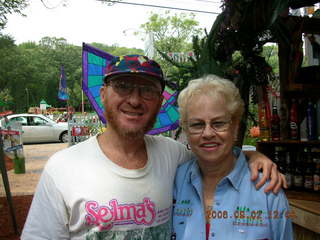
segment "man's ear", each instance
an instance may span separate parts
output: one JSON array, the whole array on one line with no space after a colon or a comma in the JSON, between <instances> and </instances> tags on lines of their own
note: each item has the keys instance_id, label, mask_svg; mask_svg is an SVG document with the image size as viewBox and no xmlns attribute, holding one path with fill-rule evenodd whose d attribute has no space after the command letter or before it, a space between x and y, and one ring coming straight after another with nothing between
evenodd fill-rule
<instances>
[{"instance_id":1,"label":"man's ear","mask_svg":"<svg viewBox=\"0 0 320 240\"><path fill-rule=\"evenodd\" d=\"M160 99L159 97L159 101L158 112L159 112L162 105L163 99L164 101L164 97L161 93Z\"/></svg>"},{"instance_id":2,"label":"man's ear","mask_svg":"<svg viewBox=\"0 0 320 240\"><path fill-rule=\"evenodd\" d=\"M101 89L100 87L100 98L102 103L104 103L105 99L106 101L106 97L107 91L105 90L107 90L105 85L102 85Z\"/></svg>"}]
</instances>

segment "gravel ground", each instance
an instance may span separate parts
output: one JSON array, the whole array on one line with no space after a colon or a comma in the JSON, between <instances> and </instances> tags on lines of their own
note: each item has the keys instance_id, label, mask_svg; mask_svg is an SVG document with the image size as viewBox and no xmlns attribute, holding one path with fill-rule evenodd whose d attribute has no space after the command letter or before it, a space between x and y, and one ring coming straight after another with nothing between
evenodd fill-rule
<instances>
[{"instance_id":1,"label":"gravel ground","mask_svg":"<svg viewBox=\"0 0 320 240\"><path fill-rule=\"evenodd\" d=\"M7 172L9 180L17 226L18 228L18 234L14 233L11 216L9 211L9 207L5 195L5 191L3 185L2 179L1 177L0 192L0 240L20 240L19 236L22 230L32 199L33 195L41 174L43 168L50 156L56 152L67 147L69 144L61 143L53 143L49 144L42 144L24 145L24 152L26 164L26 174L15 174L13 169Z\"/></svg>"},{"instance_id":2,"label":"gravel ground","mask_svg":"<svg viewBox=\"0 0 320 240\"><path fill-rule=\"evenodd\" d=\"M52 143L48 144L32 144L24 145L25 164L26 168L26 173L22 174L15 174L13 170L8 171L8 177L10 185L11 194L14 196L29 195L33 195L35 189L38 182L43 168L50 156L56 152L67 147L69 145L66 143ZM0 197L5 196L5 192L1 178L0 191Z\"/></svg>"}]
</instances>

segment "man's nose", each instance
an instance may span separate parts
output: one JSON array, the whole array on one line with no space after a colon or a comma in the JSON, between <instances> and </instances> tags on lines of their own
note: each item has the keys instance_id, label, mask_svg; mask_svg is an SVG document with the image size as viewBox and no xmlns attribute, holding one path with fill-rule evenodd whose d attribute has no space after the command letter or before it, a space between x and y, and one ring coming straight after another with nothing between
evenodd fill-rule
<instances>
[{"instance_id":1,"label":"man's nose","mask_svg":"<svg viewBox=\"0 0 320 240\"><path fill-rule=\"evenodd\" d=\"M141 101L141 98L139 88L136 87L134 88L133 89L129 96L129 100L130 104L132 104L134 106L139 105Z\"/></svg>"}]
</instances>

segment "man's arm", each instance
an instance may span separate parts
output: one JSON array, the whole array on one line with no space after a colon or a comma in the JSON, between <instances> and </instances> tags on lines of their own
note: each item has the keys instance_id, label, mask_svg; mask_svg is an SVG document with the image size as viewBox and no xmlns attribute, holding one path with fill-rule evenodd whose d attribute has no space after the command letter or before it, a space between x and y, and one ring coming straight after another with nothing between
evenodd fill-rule
<instances>
[{"instance_id":1,"label":"man's arm","mask_svg":"<svg viewBox=\"0 0 320 240\"><path fill-rule=\"evenodd\" d=\"M270 182L264 190L266 192L268 192L272 190L274 193L278 193L281 187L287 188L287 184L284 175L280 173L277 169L277 165L273 162L267 157L263 154L259 152L255 151L245 151L246 156L250 159L248 161L251 172L251 180L255 182L258 178L258 176L259 170L263 169L262 170L263 177L261 178L259 182L257 182L256 187L258 190L270 177Z\"/></svg>"},{"instance_id":2,"label":"man's arm","mask_svg":"<svg viewBox=\"0 0 320 240\"><path fill-rule=\"evenodd\" d=\"M67 221L66 207L60 193L56 188L50 176L44 171L41 177L36 190L28 215L21 237L21 240L27 240L58 239L65 240L70 239Z\"/></svg>"}]
</instances>

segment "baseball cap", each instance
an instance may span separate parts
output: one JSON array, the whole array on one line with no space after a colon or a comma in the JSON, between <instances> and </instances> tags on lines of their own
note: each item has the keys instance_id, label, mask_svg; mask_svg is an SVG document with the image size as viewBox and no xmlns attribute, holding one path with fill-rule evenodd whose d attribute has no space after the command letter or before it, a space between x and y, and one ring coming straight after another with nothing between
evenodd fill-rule
<instances>
[{"instance_id":1,"label":"baseball cap","mask_svg":"<svg viewBox=\"0 0 320 240\"><path fill-rule=\"evenodd\" d=\"M145 56L141 55L126 55L122 56L115 56L107 66L106 70L106 74L104 76L104 82L110 79L113 79L121 76L122 75L134 74L138 76L142 76L151 79L159 80L163 91L165 86L165 82L164 77L162 70L160 66L156 61L152 60Z\"/></svg>"}]
</instances>

